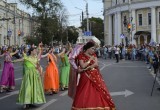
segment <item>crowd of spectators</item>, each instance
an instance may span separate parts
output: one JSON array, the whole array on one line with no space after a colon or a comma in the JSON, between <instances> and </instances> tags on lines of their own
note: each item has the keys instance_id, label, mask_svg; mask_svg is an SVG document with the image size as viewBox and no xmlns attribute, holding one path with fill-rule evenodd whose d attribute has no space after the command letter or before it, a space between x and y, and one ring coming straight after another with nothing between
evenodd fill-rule
<instances>
[{"instance_id":1,"label":"crowd of spectators","mask_svg":"<svg viewBox=\"0 0 160 110\"><path fill-rule=\"evenodd\" d=\"M129 46L125 46L122 44L114 46L106 45L102 47L98 48L97 48L96 52L97 56L105 59L112 59L116 58L117 54L116 55L117 51L119 51L118 54L119 59L122 60L140 61L144 61L147 65L148 63L148 68L150 71L153 67L154 73L156 73L160 64L159 65L160 61L160 44L154 45L144 44L138 47L136 45L132 44L128 45Z\"/></svg>"}]
</instances>

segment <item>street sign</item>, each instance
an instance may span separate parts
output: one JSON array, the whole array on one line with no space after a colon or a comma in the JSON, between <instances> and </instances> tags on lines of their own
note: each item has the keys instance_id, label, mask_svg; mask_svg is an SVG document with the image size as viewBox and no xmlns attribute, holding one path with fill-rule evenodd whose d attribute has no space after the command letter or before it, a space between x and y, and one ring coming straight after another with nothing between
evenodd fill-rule
<instances>
[{"instance_id":1,"label":"street sign","mask_svg":"<svg viewBox=\"0 0 160 110\"><path fill-rule=\"evenodd\" d=\"M124 34L122 34L121 33L120 38L125 38Z\"/></svg>"},{"instance_id":2,"label":"street sign","mask_svg":"<svg viewBox=\"0 0 160 110\"><path fill-rule=\"evenodd\" d=\"M135 29L135 24L132 24L132 31L136 30Z\"/></svg>"},{"instance_id":3,"label":"street sign","mask_svg":"<svg viewBox=\"0 0 160 110\"><path fill-rule=\"evenodd\" d=\"M10 28L7 32L7 36L10 37L11 37L12 33L12 30Z\"/></svg>"},{"instance_id":4,"label":"street sign","mask_svg":"<svg viewBox=\"0 0 160 110\"><path fill-rule=\"evenodd\" d=\"M92 36L92 32L90 31L85 31L83 34L86 36Z\"/></svg>"}]
</instances>

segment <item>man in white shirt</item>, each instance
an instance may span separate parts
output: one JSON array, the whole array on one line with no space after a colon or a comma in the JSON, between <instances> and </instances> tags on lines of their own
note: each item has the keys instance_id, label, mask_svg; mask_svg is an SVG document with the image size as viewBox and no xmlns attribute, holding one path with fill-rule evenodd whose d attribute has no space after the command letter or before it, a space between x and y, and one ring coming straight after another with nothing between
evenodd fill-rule
<instances>
[{"instance_id":1,"label":"man in white shirt","mask_svg":"<svg viewBox=\"0 0 160 110\"><path fill-rule=\"evenodd\" d=\"M120 48L116 45L114 48L115 53L116 63L120 62L119 61L119 56Z\"/></svg>"},{"instance_id":2,"label":"man in white shirt","mask_svg":"<svg viewBox=\"0 0 160 110\"><path fill-rule=\"evenodd\" d=\"M110 46L109 45L108 50L109 57L111 60L112 56L112 47Z\"/></svg>"}]
</instances>

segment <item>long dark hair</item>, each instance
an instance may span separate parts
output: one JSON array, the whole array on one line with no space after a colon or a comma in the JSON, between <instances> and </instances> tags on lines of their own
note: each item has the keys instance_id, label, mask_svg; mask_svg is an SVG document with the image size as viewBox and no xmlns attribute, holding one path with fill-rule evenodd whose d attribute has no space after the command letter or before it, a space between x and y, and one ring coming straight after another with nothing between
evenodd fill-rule
<instances>
[{"instance_id":1,"label":"long dark hair","mask_svg":"<svg viewBox=\"0 0 160 110\"><path fill-rule=\"evenodd\" d=\"M51 47L53 46L49 47L48 52L54 47Z\"/></svg>"},{"instance_id":2,"label":"long dark hair","mask_svg":"<svg viewBox=\"0 0 160 110\"><path fill-rule=\"evenodd\" d=\"M85 51L90 48L95 46L96 45L92 42L87 42L83 47L83 51Z\"/></svg>"},{"instance_id":3,"label":"long dark hair","mask_svg":"<svg viewBox=\"0 0 160 110\"><path fill-rule=\"evenodd\" d=\"M12 50L12 46L9 46L7 49L8 52L11 48Z\"/></svg>"},{"instance_id":4,"label":"long dark hair","mask_svg":"<svg viewBox=\"0 0 160 110\"><path fill-rule=\"evenodd\" d=\"M31 55L31 52L35 49L37 49L35 47L31 47L28 52L28 55Z\"/></svg>"}]
</instances>

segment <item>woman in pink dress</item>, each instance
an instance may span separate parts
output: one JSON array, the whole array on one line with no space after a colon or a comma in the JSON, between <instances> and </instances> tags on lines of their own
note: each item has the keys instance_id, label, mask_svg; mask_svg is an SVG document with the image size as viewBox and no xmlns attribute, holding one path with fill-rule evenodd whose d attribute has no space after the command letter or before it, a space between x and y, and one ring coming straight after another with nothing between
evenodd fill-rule
<instances>
[{"instance_id":1,"label":"woman in pink dress","mask_svg":"<svg viewBox=\"0 0 160 110\"><path fill-rule=\"evenodd\" d=\"M0 92L4 92L5 90L10 91L14 90L15 86L14 71L13 63L11 62L12 60L11 61L12 56L18 52L19 51L17 51L13 53L12 52L12 47L8 47L7 52L6 52L1 55L0 56L1 57L5 56L4 57L4 65L1 77L0 84Z\"/></svg>"}]
</instances>

